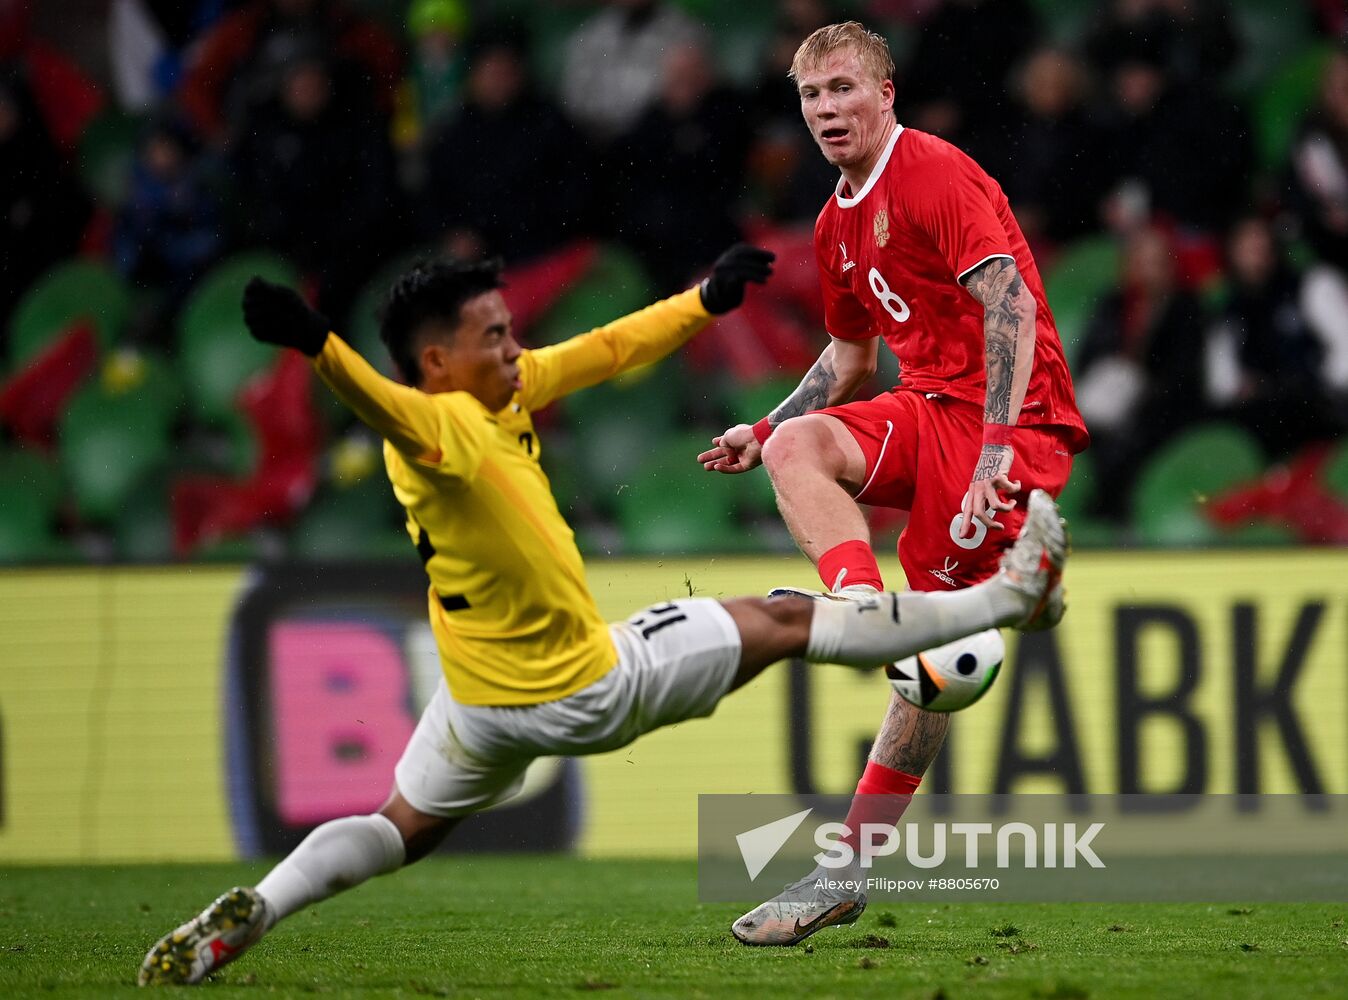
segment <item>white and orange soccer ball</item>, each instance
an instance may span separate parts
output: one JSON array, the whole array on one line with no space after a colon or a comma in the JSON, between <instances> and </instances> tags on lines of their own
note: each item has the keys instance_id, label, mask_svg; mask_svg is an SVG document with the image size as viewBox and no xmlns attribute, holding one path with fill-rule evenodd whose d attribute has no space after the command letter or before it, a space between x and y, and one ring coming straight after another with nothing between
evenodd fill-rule
<instances>
[{"instance_id":1,"label":"white and orange soccer ball","mask_svg":"<svg viewBox=\"0 0 1348 1000\"><path fill-rule=\"evenodd\" d=\"M997 676L1005 656L1005 646L999 630L990 629L897 661L885 667L885 672L894 690L907 701L925 710L940 712L949 712L964 709L976 702L989 688Z\"/></svg>"}]
</instances>

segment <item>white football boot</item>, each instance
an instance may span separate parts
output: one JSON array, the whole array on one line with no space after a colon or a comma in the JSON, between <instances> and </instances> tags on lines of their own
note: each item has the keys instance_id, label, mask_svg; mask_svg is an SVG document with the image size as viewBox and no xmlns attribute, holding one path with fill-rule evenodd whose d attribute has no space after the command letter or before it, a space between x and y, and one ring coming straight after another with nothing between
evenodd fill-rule
<instances>
[{"instance_id":1,"label":"white football boot","mask_svg":"<svg viewBox=\"0 0 1348 1000\"><path fill-rule=\"evenodd\" d=\"M845 587L838 590L825 592L793 587L772 588L767 597L797 596L823 601L858 603L866 603L879 597L881 592L869 585L858 584Z\"/></svg>"},{"instance_id":2,"label":"white football boot","mask_svg":"<svg viewBox=\"0 0 1348 1000\"><path fill-rule=\"evenodd\" d=\"M741 942L748 945L791 946L826 927L852 924L860 917L866 906L866 897L864 893L829 887L828 883L842 880L837 871L820 867L800 880L787 886L784 891L737 919L732 926L732 934Z\"/></svg>"},{"instance_id":3,"label":"white football boot","mask_svg":"<svg viewBox=\"0 0 1348 1000\"><path fill-rule=\"evenodd\" d=\"M188 985L200 983L204 978L240 956L259 940L267 930L267 903L253 888L237 887L222 895L199 915L164 937L150 950L143 962L138 977L138 985Z\"/></svg>"},{"instance_id":4,"label":"white football boot","mask_svg":"<svg viewBox=\"0 0 1348 1000\"><path fill-rule=\"evenodd\" d=\"M1063 616L1065 607L1062 573L1070 548L1066 522L1059 515L1057 505L1045 491L1037 489L1031 493L1027 507L1027 515L1016 541L1002 557L996 579L1006 586L1030 598L1028 614L1014 626L1027 632L1055 627Z\"/></svg>"}]
</instances>

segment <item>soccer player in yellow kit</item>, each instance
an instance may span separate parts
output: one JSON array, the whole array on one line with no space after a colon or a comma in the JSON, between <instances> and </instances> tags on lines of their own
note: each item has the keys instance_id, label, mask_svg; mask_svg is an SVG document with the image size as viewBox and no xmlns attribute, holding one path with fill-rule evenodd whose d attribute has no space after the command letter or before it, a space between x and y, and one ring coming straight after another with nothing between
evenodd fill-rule
<instances>
[{"instance_id":1,"label":"soccer player in yellow kit","mask_svg":"<svg viewBox=\"0 0 1348 1000\"><path fill-rule=\"evenodd\" d=\"M387 472L430 580L428 610L445 674L396 767L391 795L379 812L321 824L255 887L235 887L151 948L138 975L140 984L197 983L256 943L277 921L314 902L426 856L463 817L515 795L529 762L540 756L589 754L617 749L654 728L710 714L723 696L784 657L871 667L995 625L1029 626L1041 614L1067 554L1064 528L1048 495L1032 497L1029 519L999 573L984 584L948 594L878 594L871 602L835 604L799 597L678 600L646 609L624 623L605 624L587 587L582 560L542 471L530 412L564 395L670 354L720 314L741 304L747 282L767 280L773 255L741 244L722 254L702 284L578 337L538 350L523 350L514 339L497 263L436 262L417 266L394 283L383 312L380 332L409 386L383 378L291 290L255 278L244 293L244 319L256 339L302 350L335 394L384 439Z\"/></svg>"}]
</instances>

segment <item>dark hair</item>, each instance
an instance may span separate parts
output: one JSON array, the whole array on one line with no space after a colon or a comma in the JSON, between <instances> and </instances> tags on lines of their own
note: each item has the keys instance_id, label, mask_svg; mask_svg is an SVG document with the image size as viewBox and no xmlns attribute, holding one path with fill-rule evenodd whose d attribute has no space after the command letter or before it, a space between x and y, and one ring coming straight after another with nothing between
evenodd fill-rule
<instances>
[{"instance_id":1,"label":"dark hair","mask_svg":"<svg viewBox=\"0 0 1348 1000\"><path fill-rule=\"evenodd\" d=\"M445 259L419 262L395 281L379 311L380 336L404 377L413 385L420 384L421 376L414 335L424 322L436 320L444 321L452 328L458 327L462 305L479 295L503 287L501 259L494 259L473 262Z\"/></svg>"}]
</instances>

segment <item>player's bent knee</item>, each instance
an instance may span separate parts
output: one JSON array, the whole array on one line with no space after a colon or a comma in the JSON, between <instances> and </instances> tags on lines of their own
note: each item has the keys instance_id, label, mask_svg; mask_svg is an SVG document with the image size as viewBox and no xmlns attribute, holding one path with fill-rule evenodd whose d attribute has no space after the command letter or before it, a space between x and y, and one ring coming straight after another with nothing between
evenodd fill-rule
<instances>
[{"instance_id":1,"label":"player's bent knee","mask_svg":"<svg viewBox=\"0 0 1348 1000\"><path fill-rule=\"evenodd\" d=\"M776 428L763 446L762 459L770 474L775 476L782 469L806 466L822 466L822 447L828 436L827 431L821 421L807 415L787 420Z\"/></svg>"}]
</instances>

